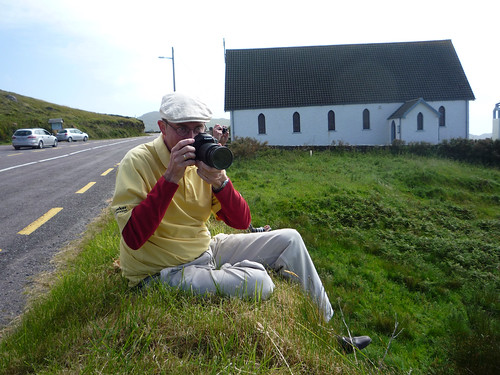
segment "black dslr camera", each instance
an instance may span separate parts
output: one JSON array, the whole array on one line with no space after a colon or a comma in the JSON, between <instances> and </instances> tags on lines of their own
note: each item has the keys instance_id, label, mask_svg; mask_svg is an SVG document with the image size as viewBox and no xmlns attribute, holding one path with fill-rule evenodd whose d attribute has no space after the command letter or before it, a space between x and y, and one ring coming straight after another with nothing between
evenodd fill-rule
<instances>
[{"instance_id":1,"label":"black dslr camera","mask_svg":"<svg viewBox=\"0 0 500 375\"><path fill-rule=\"evenodd\" d=\"M194 137L195 141L192 145L196 150L196 160L199 160L210 166L220 170L228 168L233 163L233 153L229 148L219 145L217 139L207 133L200 133Z\"/></svg>"}]
</instances>

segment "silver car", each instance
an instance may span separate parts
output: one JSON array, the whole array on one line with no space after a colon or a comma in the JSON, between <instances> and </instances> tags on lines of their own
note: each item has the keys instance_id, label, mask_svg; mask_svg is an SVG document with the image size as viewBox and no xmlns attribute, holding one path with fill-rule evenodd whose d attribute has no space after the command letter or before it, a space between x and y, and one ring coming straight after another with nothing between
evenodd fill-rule
<instances>
[{"instance_id":1,"label":"silver car","mask_svg":"<svg viewBox=\"0 0 500 375\"><path fill-rule=\"evenodd\" d=\"M21 147L42 148L48 146L56 147L58 143L57 138L46 130L41 128L33 128L29 129L17 129L12 137L12 146L18 151Z\"/></svg>"},{"instance_id":2,"label":"silver car","mask_svg":"<svg viewBox=\"0 0 500 375\"><path fill-rule=\"evenodd\" d=\"M89 138L87 133L83 132L78 129L74 128L65 128L57 132L57 139L60 141L67 141L69 142L81 140L85 143Z\"/></svg>"}]
</instances>

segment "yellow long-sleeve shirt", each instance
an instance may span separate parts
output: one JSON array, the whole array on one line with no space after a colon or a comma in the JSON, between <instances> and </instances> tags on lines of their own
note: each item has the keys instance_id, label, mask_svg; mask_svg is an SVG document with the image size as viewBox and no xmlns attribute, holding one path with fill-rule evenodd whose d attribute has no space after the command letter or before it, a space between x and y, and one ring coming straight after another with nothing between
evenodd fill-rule
<instances>
[{"instance_id":1,"label":"yellow long-sleeve shirt","mask_svg":"<svg viewBox=\"0 0 500 375\"><path fill-rule=\"evenodd\" d=\"M135 250L129 247L122 236L120 243L120 262L122 273L129 281L129 286L134 286L147 276L155 274L164 268L190 262L207 250L211 237L206 225L211 212L216 213L220 210L221 205L212 193L211 186L197 175L195 166L191 166L186 169L184 176L180 181L166 212L158 227L151 236L139 249ZM120 164L117 174L115 192L111 206L121 232L123 231L129 220L135 207L145 200L157 183L162 184L161 189L173 189L162 177L169 163L170 154L161 136L153 141L136 147L127 153Z\"/></svg>"}]
</instances>

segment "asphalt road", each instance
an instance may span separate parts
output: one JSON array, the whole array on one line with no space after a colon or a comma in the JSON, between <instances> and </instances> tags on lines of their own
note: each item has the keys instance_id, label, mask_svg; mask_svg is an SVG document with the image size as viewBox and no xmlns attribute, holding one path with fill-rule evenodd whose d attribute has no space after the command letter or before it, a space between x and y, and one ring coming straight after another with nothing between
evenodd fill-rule
<instances>
[{"instance_id":1,"label":"asphalt road","mask_svg":"<svg viewBox=\"0 0 500 375\"><path fill-rule=\"evenodd\" d=\"M88 224L101 213L103 208L108 206L114 192L116 167L127 151L137 145L154 139L148 136L133 138L69 143L61 141L55 149L51 147L40 150L27 149L15 150L11 145L0 147L0 328L4 327L23 311L26 301L25 289L33 282L33 277L40 273L52 270L51 258L68 243L82 236Z\"/></svg>"}]
</instances>

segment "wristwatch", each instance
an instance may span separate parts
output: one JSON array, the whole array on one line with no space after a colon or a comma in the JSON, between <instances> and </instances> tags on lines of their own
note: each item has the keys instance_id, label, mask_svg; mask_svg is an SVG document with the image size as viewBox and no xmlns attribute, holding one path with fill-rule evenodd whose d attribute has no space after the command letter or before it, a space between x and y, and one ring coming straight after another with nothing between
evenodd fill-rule
<instances>
[{"instance_id":1,"label":"wristwatch","mask_svg":"<svg viewBox=\"0 0 500 375\"><path fill-rule=\"evenodd\" d=\"M216 193L220 192L225 187L229 181L229 179L226 179L219 188L216 188L218 189L212 187L213 192Z\"/></svg>"}]
</instances>

